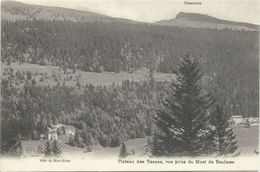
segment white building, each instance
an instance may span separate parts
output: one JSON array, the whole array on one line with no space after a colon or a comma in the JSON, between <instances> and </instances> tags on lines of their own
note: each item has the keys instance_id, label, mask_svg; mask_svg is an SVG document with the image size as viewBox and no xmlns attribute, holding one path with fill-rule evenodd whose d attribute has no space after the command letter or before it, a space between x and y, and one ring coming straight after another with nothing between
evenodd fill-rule
<instances>
[{"instance_id":1,"label":"white building","mask_svg":"<svg viewBox=\"0 0 260 172\"><path fill-rule=\"evenodd\" d=\"M231 117L230 120L230 121L233 125L242 124L244 121L243 117L240 115L235 115Z\"/></svg>"},{"instance_id":2,"label":"white building","mask_svg":"<svg viewBox=\"0 0 260 172\"><path fill-rule=\"evenodd\" d=\"M57 130L56 129L52 129L48 127L48 133L47 131L48 139L49 140L57 140L58 139L57 134Z\"/></svg>"}]
</instances>

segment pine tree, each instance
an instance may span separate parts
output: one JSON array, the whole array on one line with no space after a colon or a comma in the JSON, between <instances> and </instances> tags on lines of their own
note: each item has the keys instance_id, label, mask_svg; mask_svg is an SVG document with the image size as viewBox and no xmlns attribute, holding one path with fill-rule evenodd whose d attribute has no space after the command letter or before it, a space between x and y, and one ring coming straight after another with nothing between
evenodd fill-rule
<instances>
[{"instance_id":1,"label":"pine tree","mask_svg":"<svg viewBox=\"0 0 260 172\"><path fill-rule=\"evenodd\" d=\"M218 104L214 113L214 124L216 128L216 139L215 137L216 143L216 151L220 156L234 153L237 149L238 147L236 139L235 141L236 136L234 134L232 129L229 125L228 121L225 114L224 115L223 108L219 105Z\"/></svg>"},{"instance_id":2,"label":"pine tree","mask_svg":"<svg viewBox=\"0 0 260 172\"><path fill-rule=\"evenodd\" d=\"M50 142L48 140L45 145L45 149L43 151L45 157L49 157L52 156L52 147Z\"/></svg>"},{"instance_id":3,"label":"pine tree","mask_svg":"<svg viewBox=\"0 0 260 172\"><path fill-rule=\"evenodd\" d=\"M12 149L8 151L10 151L10 155L12 155L16 157L21 157L23 154L23 148L20 140L17 140L15 144L12 148Z\"/></svg>"},{"instance_id":4,"label":"pine tree","mask_svg":"<svg viewBox=\"0 0 260 172\"><path fill-rule=\"evenodd\" d=\"M60 157L62 155L62 151L59 145L58 146L58 142L56 140L53 142L52 149L53 156Z\"/></svg>"},{"instance_id":5,"label":"pine tree","mask_svg":"<svg viewBox=\"0 0 260 172\"><path fill-rule=\"evenodd\" d=\"M81 137L81 133L78 129L77 131L76 129L74 139L77 146L79 147L83 147L83 138Z\"/></svg>"},{"instance_id":6,"label":"pine tree","mask_svg":"<svg viewBox=\"0 0 260 172\"><path fill-rule=\"evenodd\" d=\"M149 77L148 75L149 85L150 89L153 90L155 89L155 86L156 82L154 77L154 73L153 69L149 68Z\"/></svg>"},{"instance_id":7,"label":"pine tree","mask_svg":"<svg viewBox=\"0 0 260 172\"><path fill-rule=\"evenodd\" d=\"M126 158L128 155L127 148L124 142L123 141L121 145L119 157L122 158Z\"/></svg>"},{"instance_id":8,"label":"pine tree","mask_svg":"<svg viewBox=\"0 0 260 172\"><path fill-rule=\"evenodd\" d=\"M20 139L18 144L17 151L17 156L21 157L23 154L23 149Z\"/></svg>"},{"instance_id":9,"label":"pine tree","mask_svg":"<svg viewBox=\"0 0 260 172\"><path fill-rule=\"evenodd\" d=\"M74 137L75 136L71 135L70 134L68 144L72 146L76 146L76 141L75 143Z\"/></svg>"},{"instance_id":10,"label":"pine tree","mask_svg":"<svg viewBox=\"0 0 260 172\"><path fill-rule=\"evenodd\" d=\"M210 108L214 102L211 96L204 91L199 84L202 76L198 63L191 56L185 56L182 61L176 74L177 81L172 84L172 93L163 103L163 108L157 112L157 113L154 117L155 124L161 133L158 138L163 144L163 154L167 156L198 156L202 154L208 154L212 152L213 136L212 126L210 123L212 116L209 112Z\"/></svg>"},{"instance_id":11,"label":"pine tree","mask_svg":"<svg viewBox=\"0 0 260 172\"><path fill-rule=\"evenodd\" d=\"M163 145L159 139L158 138L157 134L154 134L152 142L150 146L151 148L151 152L153 156L163 156L164 154Z\"/></svg>"}]
</instances>

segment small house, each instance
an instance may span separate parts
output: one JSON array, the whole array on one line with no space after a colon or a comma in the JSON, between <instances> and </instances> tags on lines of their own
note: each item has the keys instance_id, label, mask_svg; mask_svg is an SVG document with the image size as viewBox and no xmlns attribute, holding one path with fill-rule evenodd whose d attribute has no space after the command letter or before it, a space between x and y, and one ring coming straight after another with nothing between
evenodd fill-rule
<instances>
[{"instance_id":1,"label":"small house","mask_svg":"<svg viewBox=\"0 0 260 172\"><path fill-rule=\"evenodd\" d=\"M67 126L64 126L66 136L67 135L73 135L74 137L75 133L75 127L69 125L65 125Z\"/></svg>"},{"instance_id":2,"label":"small house","mask_svg":"<svg viewBox=\"0 0 260 172\"><path fill-rule=\"evenodd\" d=\"M251 124L259 124L259 118L257 117L248 117L244 119L246 120L246 121Z\"/></svg>"},{"instance_id":3,"label":"small house","mask_svg":"<svg viewBox=\"0 0 260 172\"><path fill-rule=\"evenodd\" d=\"M40 140L44 140L45 138L45 134L40 134Z\"/></svg>"},{"instance_id":4,"label":"small house","mask_svg":"<svg viewBox=\"0 0 260 172\"><path fill-rule=\"evenodd\" d=\"M230 120L230 121L233 125L242 124L244 121L243 117L240 115L235 115L231 117Z\"/></svg>"},{"instance_id":5,"label":"small house","mask_svg":"<svg viewBox=\"0 0 260 172\"><path fill-rule=\"evenodd\" d=\"M49 130L47 132L48 140L57 140L58 139L57 135L57 131L58 130L54 129L48 127L47 129Z\"/></svg>"}]
</instances>

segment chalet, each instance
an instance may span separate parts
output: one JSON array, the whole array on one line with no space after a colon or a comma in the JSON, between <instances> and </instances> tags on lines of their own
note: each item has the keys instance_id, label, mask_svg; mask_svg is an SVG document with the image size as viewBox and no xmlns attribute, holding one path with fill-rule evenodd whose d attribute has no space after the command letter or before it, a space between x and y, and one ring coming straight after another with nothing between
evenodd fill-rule
<instances>
[{"instance_id":1,"label":"chalet","mask_svg":"<svg viewBox=\"0 0 260 172\"><path fill-rule=\"evenodd\" d=\"M259 124L259 118L257 117L248 117L244 119L247 121L249 122L247 123L254 124Z\"/></svg>"},{"instance_id":2,"label":"chalet","mask_svg":"<svg viewBox=\"0 0 260 172\"><path fill-rule=\"evenodd\" d=\"M235 115L231 117L230 120L230 121L233 125L242 124L244 121L243 117L240 115Z\"/></svg>"},{"instance_id":3,"label":"chalet","mask_svg":"<svg viewBox=\"0 0 260 172\"><path fill-rule=\"evenodd\" d=\"M29 140L31 138L33 140L58 140L58 136L65 136L74 135L75 133L75 128L73 126L58 124L59 125L54 125L46 127L46 130L42 132L40 132L36 129L33 130L30 138L22 138L25 140Z\"/></svg>"},{"instance_id":4,"label":"chalet","mask_svg":"<svg viewBox=\"0 0 260 172\"><path fill-rule=\"evenodd\" d=\"M75 127L69 125L65 125L67 126L64 126L65 134L68 135L73 135L74 137L75 133Z\"/></svg>"},{"instance_id":5,"label":"chalet","mask_svg":"<svg viewBox=\"0 0 260 172\"><path fill-rule=\"evenodd\" d=\"M47 127L47 134L48 140L57 140L58 139L57 135L57 131L56 128L53 128Z\"/></svg>"},{"instance_id":6,"label":"chalet","mask_svg":"<svg viewBox=\"0 0 260 172\"><path fill-rule=\"evenodd\" d=\"M45 135L46 134L40 134L40 140L42 140L46 138Z\"/></svg>"},{"instance_id":7,"label":"chalet","mask_svg":"<svg viewBox=\"0 0 260 172\"><path fill-rule=\"evenodd\" d=\"M74 135L75 133L75 127L68 125L59 124L52 127L52 128L56 129L58 135L70 135L70 134Z\"/></svg>"}]
</instances>

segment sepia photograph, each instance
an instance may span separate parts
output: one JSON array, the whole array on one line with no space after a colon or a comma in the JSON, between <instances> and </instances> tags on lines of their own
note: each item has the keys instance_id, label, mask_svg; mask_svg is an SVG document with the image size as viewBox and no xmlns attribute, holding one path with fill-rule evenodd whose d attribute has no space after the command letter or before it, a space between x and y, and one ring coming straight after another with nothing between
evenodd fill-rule
<instances>
[{"instance_id":1,"label":"sepia photograph","mask_svg":"<svg viewBox=\"0 0 260 172\"><path fill-rule=\"evenodd\" d=\"M1 0L1 52L0 161L0 171L152 171L259 170L259 62L260 0L236 0L232 1L218 0L186 0L5 0Z\"/></svg>"}]
</instances>

